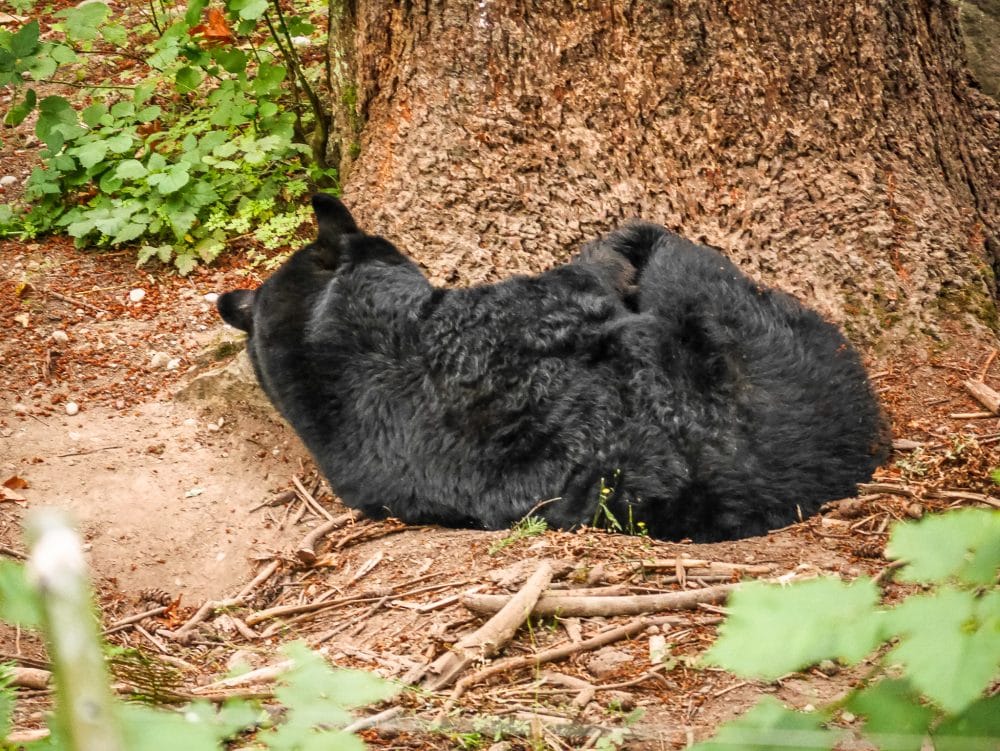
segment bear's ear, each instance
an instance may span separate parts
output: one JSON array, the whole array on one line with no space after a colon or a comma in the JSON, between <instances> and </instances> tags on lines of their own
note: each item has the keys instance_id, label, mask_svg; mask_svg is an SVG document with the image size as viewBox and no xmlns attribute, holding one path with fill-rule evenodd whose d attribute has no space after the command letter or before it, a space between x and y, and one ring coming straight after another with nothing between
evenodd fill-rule
<instances>
[{"instance_id":1,"label":"bear's ear","mask_svg":"<svg viewBox=\"0 0 1000 751\"><path fill-rule=\"evenodd\" d=\"M338 199L327 194L319 193L312 196L312 203L316 217L318 228L318 244L330 247L336 247L341 236L348 234L354 234L360 231L352 216L344 204Z\"/></svg>"},{"instance_id":2,"label":"bear's ear","mask_svg":"<svg viewBox=\"0 0 1000 751\"><path fill-rule=\"evenodd\" d=\"M238 289L224 294L217 299L217 310L225 322L232 326L248 333L252 331L253 313L253 303L255 295L254 290Z\"/></svg>"}]
</instances>

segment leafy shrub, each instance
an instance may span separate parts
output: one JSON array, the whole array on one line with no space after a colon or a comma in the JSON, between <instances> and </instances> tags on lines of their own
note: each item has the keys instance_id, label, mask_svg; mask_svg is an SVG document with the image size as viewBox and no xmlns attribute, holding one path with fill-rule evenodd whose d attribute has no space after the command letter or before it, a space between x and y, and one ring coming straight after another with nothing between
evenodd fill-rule
<instances>
[{"instance_id":1,"label":"leafy shrub","mask_svg":"<svg viewBox=\"0 0 1000 751\"><path fill-rule=\"evenodd\" d=\"M1000 696L995 692L1000 675L1000 512L968 509L895 526L887 550L892 557L906 562L898 577L923 589L892 608L881 606L877 585L867 577L848 584L827 577L780 586L756 582L738 590L730 601L730 614L706 660L744 677L771 680L830 658L853 666L882 647L876 669L856 689L832 705L809 712L792 711L770 697L741 718L721 728L714 739L695 746L700 751L760 748L832 748L845 734L832 723L842 711L864 718L863 736L883 750L920 751L928 739L938 751L985 751L1000 748Z\"/></svg>"},{"instance_id":2,"label":"leafy shrub","mask_svg":"<svg viewBox=\"0 0 1000 751\"><path fill-rule=\"evenodd\" d=\"M59 12L58 42L41 41L39 22L34 19L15 32L0 30L0 84L23 92L6 114L5 123L15 126L37 110L36 136L42 141L41 164L27 180L23 207L0 206L0 234L28 236L64 230L81 245L112 246L141 242L140 263L155 257L187 274L198 262L210 262L235 238L251 235L270 248L294 234L306 216L297 200L313 185L332 185L336 174L323 163L328 117L315 90L321 71L306 67L297 49L315 33L307 13L286 16L276 0L225 0L222 9L208 6L208 0L192 0L184 13L150 2L148 17L129 29L112 19L109 6L97 1ZM81 97L37 96L31 81L61 82L81 89ZM113 75L100 83L84 84L73 80L86 53L93 69L115 68Z\"/></svg>"}]
</instances>

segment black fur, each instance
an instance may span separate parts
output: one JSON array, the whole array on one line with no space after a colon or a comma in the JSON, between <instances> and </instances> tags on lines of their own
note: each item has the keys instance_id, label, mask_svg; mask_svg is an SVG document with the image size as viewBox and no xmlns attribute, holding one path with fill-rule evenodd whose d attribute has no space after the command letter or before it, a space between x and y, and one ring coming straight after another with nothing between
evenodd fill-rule
<instances>
[{"instance_id":1,"label":"black fur","mask_svg":"<svg viewBox=\"0 0 1000 751\"><path fill-rule=\"evenodd\" d=\"M319 239L296 254L256 292L236 291L220 297L219 310L226 321L249 332L248 350L262 386L307 445L343 502L374 517L392 515L408 522L499 529L533 511L561 529L608 520L599 499L625 531L645 528L653 537L710 541L760 534L814 512L826 500L851 495L884 458L886 428L858 356L836 328L786 294L757 285L717 252L697 246L653 224L633 223L590 244L573 263L542 274L466 289L433 289L417 267L386 240L360 232L343 203L326 195L315 197Z\"/></svg>"}]
</instances>

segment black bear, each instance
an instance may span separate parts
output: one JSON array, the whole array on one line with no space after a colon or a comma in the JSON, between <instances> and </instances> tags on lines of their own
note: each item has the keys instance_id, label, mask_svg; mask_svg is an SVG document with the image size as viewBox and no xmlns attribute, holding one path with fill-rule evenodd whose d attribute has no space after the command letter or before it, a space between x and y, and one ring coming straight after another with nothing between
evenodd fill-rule
<instances>
[{"instance_id":1,"label":"black bear","mask_svg":"<svg viewBox=\"0 0 1000 751\"><path fill-rule=\"evenodd\" d=\"M539 275L462 289L435 289L412 262L387 240L362 232L340 200L319 194L312 199L319 228L317 240L300 250L256 291L238 290L223 295L217 304L224 321L249 333L248 352L264 390L301 437L344 504L377 518L392 515L410 523L500 529L531 513L562 529L595 524L669 539L712 541L757 535L813 513L826 500L851 495L885 457L886 425L857 354L836 328L783 293L754 283L720 254L651 224L632 223L587 245L573 262Z\"/></svg>"}]
</instances>

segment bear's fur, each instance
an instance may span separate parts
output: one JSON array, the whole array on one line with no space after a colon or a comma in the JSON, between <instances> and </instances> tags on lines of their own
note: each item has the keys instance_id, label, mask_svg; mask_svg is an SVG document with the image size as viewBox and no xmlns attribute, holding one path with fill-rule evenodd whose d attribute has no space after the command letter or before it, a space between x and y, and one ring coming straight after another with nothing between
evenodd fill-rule
<instances>
[{"instance_id":1,"label":"bear's fur","mask_svg":"<svg viewBox=\"0 0 1000 751\"><path fill-rule=\"evenodd\" d=\"M340 200L319 194L313 200L319 227L318 239L298 252L255 292L240 289L220 297L218 308L225 321L248 332L248 352L265 391L302 438L343 503L373 517L392 515L410 523L500 529L533 512L558 528L600 523L665 539L722 540L764 533L815 512L824 501L851 495L885 457L886 426L856 352L836 328L782 292L755 284L720 254L651 224L633 223L588 244L573 262L542 274L464 289L434 289L415 264L384 239L361 232Z\"/></svg>"}]
</instances>

